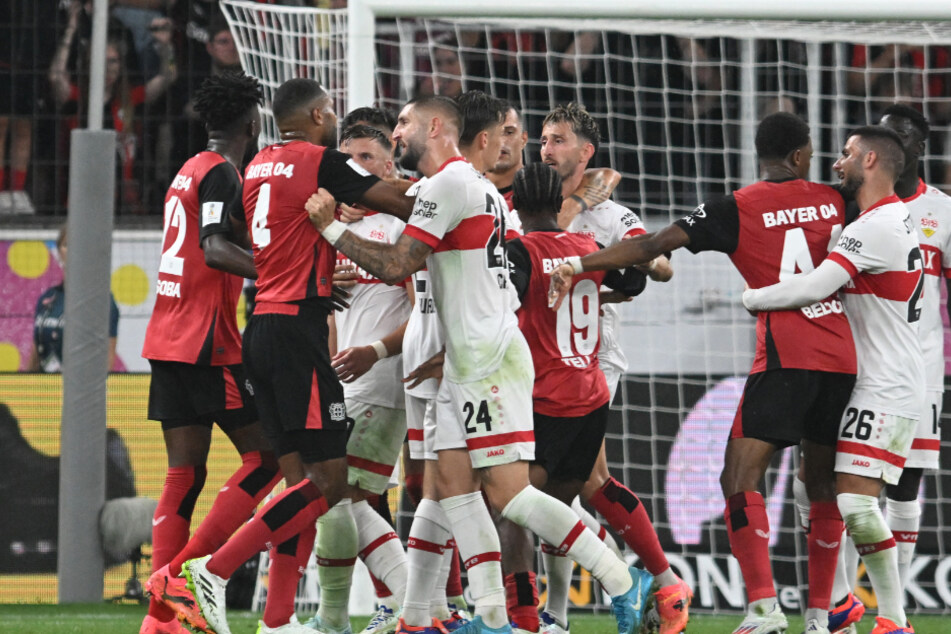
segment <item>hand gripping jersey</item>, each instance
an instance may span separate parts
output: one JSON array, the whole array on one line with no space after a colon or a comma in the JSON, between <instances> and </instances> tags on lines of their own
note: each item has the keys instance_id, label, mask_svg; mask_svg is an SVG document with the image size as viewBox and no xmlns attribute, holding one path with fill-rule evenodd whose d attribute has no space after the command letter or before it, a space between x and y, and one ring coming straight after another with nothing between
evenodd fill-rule
<instances>
[{"instance_id":1,"label":"hand gripping jersey","mask_svg":"<svg viewBox=\"0 0 951 634\"><path fill-rule=\"evenodd\" d=\"M578 214L569 226L568 231L590 237L605 248L612 246L625 239L647 232L637 215L628 209L612 201L608 200ZM615 304L604 304L602 308L601 331L601 342L599 356L600 363L614 365L622 374L627 368L627 360L621 348L617 335L619 324L619 307Z\"/></svg>"},{"instance_id":2,"label":"hand gripping jersey","mask_svg":"<svg viewBox=\"0 0 951 634\"><path fill-rule=\"evenodd\" d=\"M599 333L599 291L605 272L589 272L573 276L571 290L556 313L547 306L551 271L570 256L582 256L599 249L591 237L577 234L536 231L519 238L530 258L531 274L529 284L517 313L519 325L531 349L535 372L533 395L534 412L548 416L570 418L583 416L608 403L609 393L607 383L598 363Z\"/></svg>"},{"instance_id":3,"label":"hand gripping jersey","mask_svg":"<svg viewBox=\"0 0 951 634\"><path fill-rule=\"evenodd\" d=\"M354 346L365 346L381 339L395 330L409 317L410 307L404 285L389 286L357 266L359 277L356 286L350 289L349 309L335 313L338 352ZM400 380L402 376L402 360L400 354L378 360L369 371L352 382L343 384L346 398L368 404L400 409L404 408L404 391ZM370 212L362 219L347 226L350 231L363 238L391 244L395 242L403 230L404 224L400 219L384 214ZM337 252L337 264L351 264L350 259L341 252Z\"/></svg>"},{"instance_id":4,"label":"hand gripping jersey","mask_svg":"<svg viewBox=\"0 0 951 634\"><path fill-rule=\"evenodd\" d=\"M690 236L688 248L693 253L711 250L727 253L750 288L760 288L780 282L795 274L813 270L826 256L838 238L845 221L845 206L841 195L831 187L798 179L783 181L762 181L702 204L688 216L675 222ZM812 305L796 310L760 312L757 317L757 346L751 373L780 368L806 369L850 374L856 372L855 347L841 301L834 295Z\"/></svg>"},{"instance_id":5,"label":"hand gripping jersey","mask_svg":"<svg viewBox=\"0 0 951 634\"><path fill-rule=\"evenodd\" d=\"M941 291L942 279L951 277L951 197L919 180L919 186L914 195L902 201L908 209L915 224L920 245L925 277L921 301L921 318L919 322L919 334L925 362L926 390L931 391L943 391L945 370L944 347L944 333L942 320Z\"/></svg>"},{"instance_id":6,"label":"hand gripping jersey","mask_svg":"<svg viewBox=\"0 0 951 634\"><path fill-rule=\"evenodd\" d=\"M497 189L460 156L449 161L434 175L421 183L405 233L429 245L434 250L427 259L427 266L447 352L443 375L455 383L468 383L486 377L498 368L510 340L518 331L515 310L519 302L510 283L504 246L507 208Z\"/></svg>"},{"instance_id":7,"label":"hand gripping jersey","mask_svg":"<svg viewBox=\"0 0 951 634\"><path fill-rule=\"evenodd\" d=\"M923 281L921 252L913 222L907 209L893 194L867 209L844 230L829 258L847 270L853 278L842 290L842 300L855 336L858 370L853 396L862 392L864 407L916 420L920 419L924 392L924 368L917 325L922 309L920 303Z\"/></svg>"},{"instance_id":8,"label":"hand gripping jersey","mask_svg":"<svg viewBox=\"0 0 951 634\"><path fill-rule=\"evenodd\" d=\"M236 310L243 278L206 266L201 241L207 236L218 233L230 233L230 213L236 208L240 210L241 179L237 169L218 153L204 151L189 159L177 174L167 192L165 202L162 254L159 266L155 305L147 328L142 355L147 359L217 366L241 363L241 339L236 320Z\"/></svg>"},{"instance_id":9,"label":"hand gripping jersey","mask_svg":"<svg viewBox=\"0 0 951 634\"><path fill-rule=\"evenodd\" d=\"M255 266L258 271L256 309L275 302L291 302L310 298L330 296L336 251L311 224L305 208L306 200L321 187L327 189L339 203L354 204L378 179L359 167L348 155L303 141L294 141L268 146L260 151L246 169L243 197L244 211L252 242Z\"/></svg>"}]
</instances>

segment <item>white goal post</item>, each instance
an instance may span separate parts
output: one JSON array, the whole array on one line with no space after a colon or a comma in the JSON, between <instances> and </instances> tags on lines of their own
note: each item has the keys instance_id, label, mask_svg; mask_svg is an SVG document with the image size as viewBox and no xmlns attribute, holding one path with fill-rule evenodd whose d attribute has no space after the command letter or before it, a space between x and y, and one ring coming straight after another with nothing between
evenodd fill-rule
<instances>
[{"instance_id":1,"label":"white goal post","mask_svg":"<svg viewBox=\"0 0 951 634\"><path fill-rule=\"evenodd\" d=\"M684 0L504 0L464 3L445 0L349 0L348 9L334 10L267 5L245 0L222 0L245 70L261 79L268 96L289 77L305 76L320 80L333 96L339 116L355 107L376 104L397 111L408 99L425 90L447 95L476 87L508 100L521 111L529 137L525 161L539 161L540 121L553 106L569 101L581 101L599 122L603 139L595 161L623 173L614 199L640 213L649 229L666 225L712 195L728 192L757 178L753 136L757 122L770 109L794 110L809 122L816 153L811 169L813 180L832 181L831 165L851 127L875 121L885 106L900 99L921 108L933 128L923 161L925 179L934 185L951 184L951 4L946 0L916 0L904 4L879 0L847 5L818 0L789 2ZM745 590L726 538L718 479L724 445L755 347L755 323L738 302L744 284L723 254L674 255L675 278L670 284L651 284L642 296L621 307L620 341L630 364L612 411L608 434L608 460L613 473L634 489L655 521L663 546L676 570L696 589L696 610L740 610ZM951 612L951 468L925 477L922 527L909 598L913 610ZM805 591L805 545L797 528L790 490L797 459L792 449L777 456L765 480L775 578L784 607L795 612ZM579 576L572 598L578 604L598 603L590 578ZM265 141L277 140L266 103Z\"/></svg>"}]
</instances>

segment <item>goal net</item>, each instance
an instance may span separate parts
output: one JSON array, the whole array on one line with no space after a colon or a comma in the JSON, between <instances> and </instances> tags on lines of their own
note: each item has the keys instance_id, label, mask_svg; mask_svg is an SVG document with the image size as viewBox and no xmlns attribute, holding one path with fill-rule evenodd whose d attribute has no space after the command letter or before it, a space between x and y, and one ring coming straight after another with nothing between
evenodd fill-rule
<instances>
[{"instance_id":1,"label":"goal net","mask_svg":"<svg viewBox=\"0 0 951 634\"><path fill-rule=\"evenodd\" d=\"M424 18L399 17L376 20L374 39L349 51L347 11L292 8L222 0L246 70L261 79L269 92L289 77L306 76L320 80L334 97L339 115L362 103L348 103L348 60L371 56L374 102L397 111L411 97L426 92L449 95L477 88L508 100L520 109L529 138L525 162L539 161L540 122L555 104L579 101L599 120L603 142L593 165L613 167L624 175L614 199L638 212L650 228L658 228L687 213L708 196L725 193L756 179L753 137L757 120L773 110L795 111L809 122L815 147L811 178L833 182L831 167L850 129L877 120L885 107L898 100L919 107L933 126L923 163L925 181L938 186L951 185L947 159L951 145L951 24L944 22L829 22L742 20ZM727 541L719 482L723 449L755 347L754 321L739 303L743 283L724 255L688 255L674 256L675 279L667 285L654 284L632 303L622 305L621 339L630 365L613 406L607 446L612 473L636 491L648 509L675 570L695 589L697 610L737 610L745 604L743 582ZM913 610L951 611L951 499L951 470L925 477L923 518L908 596ZM805 594L805 543L795 517L790 485L799 459L789 449L777 456L765 481L775 576L784 609L800 610ZM571 599L577 604L598 604L601 598L587 576L579 575ZM273 125L267 126L268 141L275 140Z\"/></svg>"}]
</instances>

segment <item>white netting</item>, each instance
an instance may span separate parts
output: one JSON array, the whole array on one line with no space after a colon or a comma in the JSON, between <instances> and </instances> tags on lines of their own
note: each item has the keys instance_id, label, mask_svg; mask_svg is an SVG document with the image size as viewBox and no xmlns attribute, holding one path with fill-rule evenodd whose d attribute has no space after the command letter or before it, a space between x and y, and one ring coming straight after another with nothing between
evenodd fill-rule
<instances>
[{"instance_id":1,"label":"white netting","mask_svg":"<svg viewBox=\"0 0 951 634\"><path fill-rule=\"evenodd\" d=\"M476 87L509 100L521 110L530 139L525 161L537 161L541 120L555 104L579 100L600 120L603 141L594 164L616 168L624 177L614 198L636 210L653 229L667 224L710 195L727 192L755 179L753 137L756 121L771 109L795 110L809 120L816 150L812 177L831 182L831 166L850 128L876 120L884 107L898 99L920 107L933 126L923 163L925 179L936 186L951 183L946 160L951 144L951 25L941 22L864 23L763 21L416 19L377 20L374 50L376 101L395 110L421 90L450 95ZM722 254L674 256L675 279L668 285L652 285L644 295L622 308L622 340L630 365L614 413L608 447L612 470L643 498L675 567L697 589L697 609L739 609L744 600L742 580L726 539L718 480L724 443L755 348L753 321L738 302L743 283ZM222 0L236 33L244 67L271 85L301 74L321 79L334 94L341 116L346 110L346 12L264 7L253 3ZM951 505L942 490L951 486L951 473L946 470L925 480L926 505L911 597L918 608L948 610L951 605L951 558L947 558ZM790 450L777 456L768 478L774 569L784 606L796 610L805 587L803 541L797 535L790 491L795 458Z\"/></svg>"}]
</instances>

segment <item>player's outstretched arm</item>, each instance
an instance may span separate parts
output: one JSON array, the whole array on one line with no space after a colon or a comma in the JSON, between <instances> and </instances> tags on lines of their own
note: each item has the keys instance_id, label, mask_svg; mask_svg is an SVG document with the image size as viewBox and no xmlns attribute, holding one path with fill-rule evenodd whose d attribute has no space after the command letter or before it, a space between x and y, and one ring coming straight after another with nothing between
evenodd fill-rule
<instances>
[{"instance_id":1,"label":"player's outstretched arm","mask_svg":"<svg viewBox=\"0 0 951 634\"><path fill-rule=\"evenodd\" d=\"M405 195L405 189L401 186L397 187L385 181L379 181L366 190L358 202L371 209L394 216L402 220L407 221L412 213L415 197Z\"/></svg>"},{"instance_id":2,"label":"player's outstretched arm","mask_svg":"<svg viewBox=\"0 0 951 634\"><path fill-rule=\"evenodd\" d=\"M336 249L342 252L368 272L384 282L393 285L402 283L408 276L422 268L427 256L433 251L430 246L405 234L401 235L395 244L387 244L362 238L347 230L346 224L334 219L335 200L327 190L320 188L317 193L312 195L305 205L312 224Z\"/></svg>"},{"instance_id":3,"label":"player's outstretched arm","mask_svg":"<svg viewBox=\"0 0 951 634\"><path fill-rule=\"evenodd\" d=\"M632 266L649 263L656 258L683 246L689 245L689 236L675 223L655 233L647 234L624 240L608 248L596 251L578 259L571 259L569 263L560 265L551 272L551 284L549 292L549 305L556 310L560 305L563 298L570 288L573 274L585 271L610 270L619 270Z\"/></svg>"},{"instance_id":4,"label":"player's outstretched arm","mask_svg":"<svg viewBox=\"0 0 951 634\"><path fill-rule=\"evenodd\" d=\"M370 370L381 359L400 353L407 322L403 322L399 327L379 340L369 345L352 347L335 354L331 360L331 364L341 382L347 383L352 382Z\"/></svg>"},{"instance_id":5,"label":"player's outstretched arm","mask_svg":"<svg viewBox=\"0 0 951 634\"><path fill-rule=\"evenodd\" d=\"M608 168L589 168L585 172L577 189L564 199L557 219L560 229L567 229L576 216L583 211L608 199L621 180L621 174L615 170Z\"/></svg>"},{"instance_id":6,"label":"player's outstretched arm","mask_svg":"<svg viewBox=\"0 0 951 634\"><path fill-rule=\"evenodd\" d=\"M743 293L742 300L745 307L752 311L781 310L799 308L819 301L831 295L849 281L851 275L844 267L830 259L826 259L814 270L806 274L797 275L782 282L758 289L748 289Z\"/></svg>"}]
</instances>

